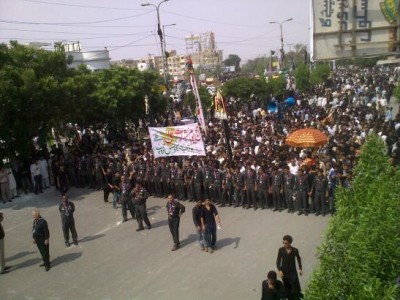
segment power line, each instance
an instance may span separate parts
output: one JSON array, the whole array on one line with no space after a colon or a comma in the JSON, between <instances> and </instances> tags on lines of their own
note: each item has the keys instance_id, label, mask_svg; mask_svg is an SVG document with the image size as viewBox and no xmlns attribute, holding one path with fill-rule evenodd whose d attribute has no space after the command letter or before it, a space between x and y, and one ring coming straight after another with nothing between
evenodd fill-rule
<instances>
[{"instance_id":1,"label":"power line","mask_svg":"<svg viewBox=\"0 0 400 300\"><path fill-rule=\"evenodd\" d=\"M211 23L226 25L233 26L244 27L259 28L262 26L260 25L253 25L241 24L229 23L218 21L207 19L184 15L173 12L167 11L162 11L169 14L178 16L186 18L198 20L205 21Z\"/></svg>"},{"instance_id":2,"label":"power line","mask_svg":"<svg viewBox=\"0 0 400 300\"><path fill-rule=\"evenodd\" d=\"M16 31L21 32L33 32L50 33L54 33L73 34L82 34L95 35L102 34L107 35L111 37L116 36L121 36L121 34L109 33L111 34L103 33L92 33L74 32L59 31L43 30L37 30L23 29L5 28L0 28L0 30ZM141 34L148 33L148 31L144 32L128 34L123 34L127 36L130 35L137 35Z\"/></svg>"},{"instance_id":3,"label":"power line","mask_svg":"<svg viewBox=\"0 0 400 300\"><path fill-rule=\"evenodd\" d=\"M110 22L127 19L145 15L153 12L151 11L147 11L149 12L142 13L140 14L123 17L116 18L112 19L101 20L95 21L82 22L64 23L59 23L39 22L28 22L24 21L4 20L0 20L0 23L18 24L39 25L77 25L94 24L101 23Z\"/></svg>"},{"instance_id":4,"label":"power line","mask_svg":"<svg viewBox=\"0 0 400 300\"><path fill-rule=\"evenodd\" d=\"M138 9L133 8L121 7L110 7L98 6L80 5L70 4L59 2L40 1L36 0L19 0L19 1L35 3L40 4L45 4L62 6L75 7L85 8L94 9L100 9L119 10L136 10L134 11L140 10L144 10L142 9L136 8Z\"/></svg>"}]
</instances>

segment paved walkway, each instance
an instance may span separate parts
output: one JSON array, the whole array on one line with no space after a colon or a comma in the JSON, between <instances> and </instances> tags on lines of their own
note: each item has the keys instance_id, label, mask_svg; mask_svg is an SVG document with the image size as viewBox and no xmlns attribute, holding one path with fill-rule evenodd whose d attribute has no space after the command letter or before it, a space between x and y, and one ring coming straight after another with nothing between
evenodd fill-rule
<instances>
[{"instance_id":1,"label":"paved walkway","mask_svg":"<svg viewBox=\"0 0 400 300\"><path fill-rule=\"evenodd\" d=\"M4 214L6 264L13 267L8 274L0 275L0 299L141 299L145 300L160 299L200 300L205 299L261 299L261 281L265 278L267 271L274 269L278 249L282 244L282 235L289 234L294 237L294 246L299 248L303 263L304 275L300 278L303 289L316 263L315 253L329 218L320 216L299 216L281 212L244 210L240 208L219 208L223 228L218 231L217 251L211 254L200 251L197 242L191 214L192 203L184 202L187 210L181 220L180 229L182 248L174 252L170 251L173 245L167 222L164 199L152 198L148 199L148 211L154 228L136 233L137 223L131 220L122 224L121 211L112 209L112 205L103 203L101 192L72 189L69 199L76 204L75 218L80 242L78 246L64 247L58 206L60 198L52 188L39 196L31 194L19 198L9 204L0 204L0 209ZM50 252L53 266L48 273L38 266L41 262L39 253L31 238L31 212L34 207L39 207L50 228Z\"/></svg>"}]
</instances>

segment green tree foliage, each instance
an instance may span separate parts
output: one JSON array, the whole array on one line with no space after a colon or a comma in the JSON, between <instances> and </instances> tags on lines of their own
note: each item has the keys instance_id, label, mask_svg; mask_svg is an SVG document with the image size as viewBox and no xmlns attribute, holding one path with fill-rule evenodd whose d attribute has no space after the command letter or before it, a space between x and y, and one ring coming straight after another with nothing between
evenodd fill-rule
<instances>
[{"instance_id":1,"label":"green tree foliage","mask_svg":"<svg viewBox=\"0 0 400 300\"><path fill-rule=\"evenodd\" d=\"M229 97L240 98L241 100L245 100L249 99L251 95L261 98L272 96L282 95L284 91L286 86L286 82L283 77L273 78L269 79L267 83L264 77L259 79L245 77L242 77L229 81L222 86L222 92L225 97Z\"/></svg>"},{"instance_id":2,"label":"green tree foliage","mask_svg":"<svg viewBox=\"0 0 400 300\"><path fill-rule=\"evenodd\" d=\"M310 74L310 84L312 85L316 85L324 82L329 78L330 74L330 69L329 64L325 64L319 63L321 64L317 64Z\"/></svg>"},{"instance_id":3,"label":"green tree foliage","mask_svg":"<svg viewBox=\"0 0 400 300\"><path fill-rule=\"evenodd\" d=\"M229 54L228 58L223 61L223 64L226 66L235 66L236 70L236 72L239 72L240 70L240 65L241 59L238 55L234 54Z\"/></svg>"},{"instance_id":4,"label":"green tree foliage","mask_svg":"<svg viewBox=\"0 0 400 300\"><path fill-rule=\"evenodd\" d=\"M310 85L310 72L307 67L304 63L301 63L295 70L294 76L295 78L296 88L301 91L303 91L309 89Z\"/></svg>"},{"instance_id":5,"label":"green tree foliage","mask_svg":"<svg viewBox=\"0 0 400 300\"><path fill-rule=\"evenodd\" d=\"M52 128L59 129L66 123L75 123L82 125L108 124L114 127L124 127L126 121L134 121L145 116L144 97L148 94L151 112L155 114L166 110L167 102L162 96L158 87L162 80L155 72L140 72L136 69L114 68L92 72L84 66L73 69L68 69L64 51L51 52L27 47L11 41L9 46L0 43L0 157L9 157L17 153L23 156L30 155L32 150L32 139L37 136L42 146L47 142Z\"/></svg>"},{"instance_id":6,"label":"green tree foliage","mask_svg":"<svg viewBox=\"0 0 400 300\"><path fill-rule=\"evenodd\" d=\"M67 72L64 54L59 52L49 52L25 47L15 42L10 42L10 46L0 45L0 139L3 142L0 150L3 157L8 154L17 152L22 155L28 154L32 148L32 137L39 135L39 140L44 142L49 131L62 113L58 106L62 92L60 82L64 80L67 75Z\"/></svg>"},{"instance_id":7,"label":"green tree foliage","mask_svg":"<svg viewBox=\"0 0 400 300\"><path fill-rule=\"evenodd\" d=\"M310 283L306 292L306 299L330 299L334 300L347 299L353 300L364 299L399 299L400 295L396 280L399 276L400 256L400 225L399 221L400 209L399 203L400 195L400 171L392 168L389 164L385 146L380 137L374 135L369 137L367 143L363 145L360 158L354 172L355 176L350 189L339 189L336 198L337 212L331 219L323 242L318 251L320 266L314 270Z\"/></svg>"},{"instance_id":8,"label":"green tree foliage","mask_svg":"<svg viewBox=\"0 0 400 300\"><path fill-rule=\"evenodd\" d=\"M241 70L242 74L246 74L257 75L261 76L264 75L265 69L269 69L269 64L270 58L264 57L259 57L252 60L248 60L243 66Z\"/></svg>"},{"instance_id":9,"label":"green tree foliage","mask_svg":"<svg viewBox=\"0 0 400 300\"><path fill-rule=\"evenodd\" d=\"M203 110L205 111L209 108L211 107L213 99L206 87L200 86L198 90ZM183 101L183 105L186 106L190 106L190 107L193 113L194 112L196 107L196 102L195 97L192 91L185 95L185 97Z\"/></svg>"},{"instance_id":10,"label":"green tree foliage","mask_svg":"<svg viewBox=\"0 0 400 300\"><path fill-rule=\"evenodd\" d=\"M223 87L222 90L223 95L227 97L231 97L240 98L241 100L245 100L249 99L252 94L259 97L264 97L268 95L268 88L267 84L264 79L258 79L243 77L226 82Z\"/></svg>"}]
</instances>

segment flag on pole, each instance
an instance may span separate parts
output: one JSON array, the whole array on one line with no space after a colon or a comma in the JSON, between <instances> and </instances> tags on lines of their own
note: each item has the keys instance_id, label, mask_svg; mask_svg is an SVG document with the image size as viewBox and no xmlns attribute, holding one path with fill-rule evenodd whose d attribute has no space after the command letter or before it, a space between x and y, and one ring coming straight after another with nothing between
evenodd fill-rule
<instances>
[{"instance_id":1,"label":"flag on pole","mask_svg":"<svg viewBox=\"0 0 400 300\"><path fill-rule=\"evenodd\" d=\"M205 133L207 133L207 127L206 127L204 115L200 97L198 90L193 64L191 57L189 55L189 57L186 63L187 70L189 74L190 81L192 88L193 93L195 97L196 103L196 112L198 120L198 121L204 132Z\"/></svg>"}]
</instances>

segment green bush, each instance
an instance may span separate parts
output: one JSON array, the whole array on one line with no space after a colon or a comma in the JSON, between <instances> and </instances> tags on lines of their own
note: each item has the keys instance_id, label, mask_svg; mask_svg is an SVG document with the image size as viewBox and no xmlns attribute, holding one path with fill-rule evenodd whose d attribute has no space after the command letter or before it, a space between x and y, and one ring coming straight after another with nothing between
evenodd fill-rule
<instances>
[{"instance_id":1,"label":"green bush","mask_svg":"<svg viewBox=\"0 0 400 300\"><path fill-rule=\"evenodd\" d=\"M399 204L400 196L400 171L390 167L384 143L378 136L374 135L369 137L367 142L363 145L361 155L354 172L354 178L351 188L347 189L341 188L337 189L336 202L337 212L330 221L323 243L318 250L320 265L314 270L308 287L306 291L306 299L352 299L356 300L363 299L400 299L399 288L396 284L396 280L400 274L400 208Z\"/></svg>"}]
</instances>

